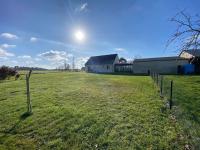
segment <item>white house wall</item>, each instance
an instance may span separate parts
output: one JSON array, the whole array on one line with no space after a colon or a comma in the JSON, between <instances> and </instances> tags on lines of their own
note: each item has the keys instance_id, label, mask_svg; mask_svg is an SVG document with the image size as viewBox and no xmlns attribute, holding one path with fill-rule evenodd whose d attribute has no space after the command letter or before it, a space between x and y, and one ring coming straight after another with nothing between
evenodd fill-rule
<instances>
[{"instance_id":1,"label":"white house wall","mask_svg":"<svg viewBox=\"0 0 200 150\"><path fill-rule=\"evenodd\" d=\"M193 57L194 56L190 54L184 51L183 51L180 56L180 57L184 58L188 58L189 59Z\"/></svg>"},{"instance_id":2,"label":"white house wall","mask_svg":"<svg viewBox=\"0 0 200 150\"><path fill-rule=\"evenodd\" d=\"M87 65L86 67L86 71L90 72L103 73L110 73L114 72L114 68L113 65Z\"/></svg>"}]
</instances>

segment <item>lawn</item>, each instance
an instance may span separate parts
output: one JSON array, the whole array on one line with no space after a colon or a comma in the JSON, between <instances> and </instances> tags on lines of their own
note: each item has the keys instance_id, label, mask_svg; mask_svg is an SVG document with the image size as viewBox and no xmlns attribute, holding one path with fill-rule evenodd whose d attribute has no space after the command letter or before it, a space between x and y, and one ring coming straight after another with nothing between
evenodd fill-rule
<instances>
[{"instance_id":1,"label":"lawn","mask_svg":"<svg viewBox=\"0 0 200 150\"><path fill-rule=\"evenodd\" d=\"M31 91L31 95L33 110L33 114L27 117L23 115L26 111L26 100L25 81L23 76L21 80L15 81L12 79L0 82L0 149L91 149L178 149L182 149L186 144L182 135L182 129L178 122L173 121L168 110L164 110L164 101L160 99L157 89L155 87L151 78L147 76L104 75L81 73L69 73L62 72L58 73L54 73L32 74L30 81Z\"/></svg>"},{"instance_id":2,"label":"lawn","mask_svg":"<svg viewBox=\"0 0 200 150\"><path fill-rule=\"evenodd\" d=\"M175 106L173 110L175 115L176 115L178 120L182 126L184 131L188 138L188 140L192 146L196 149L200 149L200 92L200 76L165 76L165 88L166 90L169 86L169 81L172 80L174 81L174 83L173 102Z\"/></svg>"}]
</instances>

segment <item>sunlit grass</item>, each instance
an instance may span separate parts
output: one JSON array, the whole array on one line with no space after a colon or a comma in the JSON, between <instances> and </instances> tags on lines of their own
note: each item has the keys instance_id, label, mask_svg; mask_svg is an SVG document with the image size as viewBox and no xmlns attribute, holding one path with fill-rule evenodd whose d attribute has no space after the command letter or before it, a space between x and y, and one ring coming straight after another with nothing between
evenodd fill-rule
<instances>
[{"instance_id":1,"label":"sunlit grass","mask_svg":"<svg viewBox=\"0 0 200 150\"><path fill-rule=\"evenodd\" d=\"M184 139L180 140L181 129L178 123L172 121L168 111L160 112L164 102L159 97L150 77L138 76L103 75L80 73L61 73L32 74L30 81L31 91L31 96L33 108L33 115L25 117L21 117L26 111L25 81L23 76L21 80L7 80L0 83L0 149L53 149L147 149L164 149L183 148L184 143Z\"/></svg>"},{"instance_id":2,"label":"sunlit grass","mask_svg":"<svg viewBox=\"0 0 200 150\"><path fill-rule=\"evenodd\" d=\"M195 149L200 149L200 93L199 95L200 87L200 76L165 76L165 90L170 88L169 87L169 81L172 80L174 81L173 100L174 105L174 109L173 110L176 115L178 120L183 127L184 131L187 136L190 143Z\"/></svg>"}]
</instances>

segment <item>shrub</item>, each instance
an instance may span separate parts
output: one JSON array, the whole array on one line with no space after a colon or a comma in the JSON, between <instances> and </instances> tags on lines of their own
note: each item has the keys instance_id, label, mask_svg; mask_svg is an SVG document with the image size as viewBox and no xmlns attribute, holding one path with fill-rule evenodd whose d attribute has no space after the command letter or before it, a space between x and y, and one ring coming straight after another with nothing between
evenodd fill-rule
<instances>
[{"instance_id":1,"label":"shrub","mask_svg":"<svg viewBox=\"0 0 200 150\"><path fill-rule=\"evenodd\" d=\"M15 76L15 80L19 79L20 75L18 72Z\"/></svg>"},{"instance_id":2,"label":"shrub","mask_svg":"<svg viewBox=\"0 0 200 150\"><path fill-rule=\"evenodd\" d=\"M6 66L2 66L1 68L0 66L0 80L3 80L11 76L15 76L17 73L17 71L13 69Z\"/></svg>"}]
</instances>

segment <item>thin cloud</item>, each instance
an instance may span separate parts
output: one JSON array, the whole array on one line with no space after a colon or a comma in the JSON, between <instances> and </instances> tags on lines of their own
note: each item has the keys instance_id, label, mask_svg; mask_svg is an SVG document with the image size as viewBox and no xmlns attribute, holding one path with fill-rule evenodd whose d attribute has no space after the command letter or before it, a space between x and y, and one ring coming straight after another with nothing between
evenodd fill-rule
<instances>
[{"instance_id":1,"label":"thin cloud","mask_svg":"<svg viewBox=\"0 0 200 150\"><path fill-rule=\"evenodd\" d=\"M34 58L35 62L36 60L37 62L43 60L40 58Z\"/></svg>"},{"instance_id":2,"label":"thin cloud","mask_svg":"<svg viewBox=\"0 0 200 150\"><path fill-rule=\"evenodd\" d=\"M82 4L74 10L77 12L87 12L88 10L88 3L83 3L85 4Z\"/></svg>"},{"instance_id":3,"label":"thin cloud","mask_svg":"<svg viewBox=\"0 0 200 150\"><path fill-rule=\"evenodd\" d=\"M17 39L20 38L16 35L9 33L2 33L1 36L2 37L6 39Z\"/></svg>"},{"instance_id":4,"label":"thin cloud","mask_svg":"<svg viewBox=\"0 0 200 150\"><path fill-rule=\"evenodd\" d=\"M30 42L37 42L38 40L39 39L35 37L31 37L30 40Z\"/></svg>"},{"instance_id":5,"label":"thin cloud","mask_svg":"<svg viewBox=\"0 0 200 150\"><path fill-rule=\"evenodd\" d=\"M126 51L126 49L122 48L115 48L115 51L122 52Z\"/></svg>"},{"instance_id":6,"label":"thin cloud","mask_svg":"<svg viewBox=\"0 0 200 150\"><path fill-rule=\"evenodd\" d=\"M12 53L10 53L5 50L1 48L0 49L0 57L4 57L13 56L15 55Z\"/></svg>"},{"instance_id":7,"label":"thin cloud","mask_svg":"<svg viewBox=\"0 0 200 150\"><path fill-rule=\"evenodd\" d=\"M23 56L18 56L18 58L23 59L31 59L32 57L28 55L21 55Z\"/></svg>"},{"instance_id":8,"label":"thin cloud","mask_svg":"<svg viewBox=\"0 0 200 150\"><path fill-rule=\"evenodd\" d=\"M11 48L15 48L17 46L15 45L10 45L5 43L5 44L0 45L0 46L2 49Z\"/></svg>"},{"instance_id":9,"label":"thin cloud","mask_svg":"<svg viewBox=\"0 0 200 150\"><path fill-rule=\"evenodd\" d=\"M38 55L38 56L48 60L51 61L59 61L68 60L68 59L70 55L68 54L64 51L51 50L46 52L45 52Z\"/></svg>"}]
</instances>

